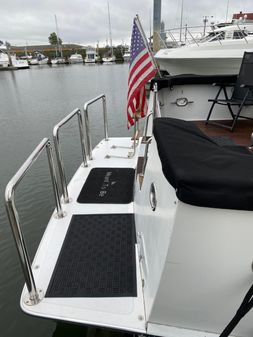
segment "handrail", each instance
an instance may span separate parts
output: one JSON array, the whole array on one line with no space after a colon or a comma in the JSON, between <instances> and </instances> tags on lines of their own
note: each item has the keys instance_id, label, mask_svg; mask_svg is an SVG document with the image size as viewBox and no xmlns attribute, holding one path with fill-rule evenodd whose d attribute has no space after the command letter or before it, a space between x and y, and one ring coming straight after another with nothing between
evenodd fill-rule
<instances>
[{"instance_id":1,"label":"handrail","mask_svg":"<svg viewBox=\"0 0 253 337\"><path fill-rule=\"evenodd\" d=\"M145 145L145 150L144 154L143 163L141 171L139 175L143 178L144 178L145 169L146 167L147 159L148 149L150 144L152 140L152 137L150 137L147 141Z\"/></svg>"},{"instance_id":2,"label":"handrail","mask_svg":"<svg viewBox=\"0 0 253 337\"><path fill-rule=\"evenodd\" d=\"M39 144L21 167L16 173L6 186L5 193L5 202L7 213L12 230L14 238L19 255L24 276L26 284L29 294L28 300L26 302L27 304L32 305L39 303L42 297L42 292L37 289L35 283L31 265L29 256L24 237L20 226L20 222L17 210L15 204L14 195L16 189L20 182L37 159L46 147L50 172L53 188L56 205L57 213L57 217L60 218L65 217L61 207L60 197L57 182L54 163L53 160L52 149L51 144L48 138L44 138Z\"/></svg>"},{"instance_id":3,"label":"handrail","mask_svg":"<svg viewBox=\"0 0 253 337\"><path fill-rule=\"evenodd\" d=\"M87 142L87 148L88 156L89 160L92 160L92 155L91 140L89 123L88 114L88 107L92 104L101 99L102 99L103 109L104 125L104 129L105 139L107 142L108 138L108 124L107 115L106 102L106 98L105 94L102 94L90 100L84 104L84 111L85 123Z\"/></svg>"},{"instance_id":4,"label":"handrail","mask_svg":"<svg viewBox=\"0 0 253 337\"><path fill-rule=\"evenodd\" d=\"M145 123L143 138L143 141L146 142L147 137L147 133L149 121L150 118L153 114L153 112L151 112L147 115Z\"/></svg>"},{"instance_id":5,"label":"handrail","mask_svg":"<svg viewBox=\"0 0 253 337\"><path fill-rule=\"evenodd\" d=\"M159 119L161 117L161 113L159 104L158 95L158 90L157 83L155 83L153 87L153 103L152 112L149 113L146 118L144 129L143 137L143 141L146 142L147 138L147 134L149 122L150 117L153 115L153 119L154 118L158 117Z\"/></svg>"},{"instance_id":6,"label":"handrail","mask_svg":"<svg viewBox=\"0 0 253 337\"><path fill-rule=\"evenodd\" d=\"M57 162L59 171L60 179L61 186L63 195L63 199L65 203L69 203L70 201L67 188L67 184L65 172L61 153L60 148L59 136L59 132L60 128L70 121L74 116L78 117L79 130L81 146L84 167L88 166L86 153L85 148L84 136L83 123L82 117L80 109L77 108L74 110L64 118L57 124L54 126L53 133L53 137L54 143Z\"/></svg>"},{"instance_id":7,"label":"handrail","mask_svg":"<svg viewBox=\"0 0 253 337\"><path fill-rule=\"evenodd\" d=\"M189 30L189 27L187 27L186 30L187 33L188 31L188 35L189 33L192 39L197 45L198 47L199 45L199 44L195 38L194 37Z\"/></svg>"}]
</instances>

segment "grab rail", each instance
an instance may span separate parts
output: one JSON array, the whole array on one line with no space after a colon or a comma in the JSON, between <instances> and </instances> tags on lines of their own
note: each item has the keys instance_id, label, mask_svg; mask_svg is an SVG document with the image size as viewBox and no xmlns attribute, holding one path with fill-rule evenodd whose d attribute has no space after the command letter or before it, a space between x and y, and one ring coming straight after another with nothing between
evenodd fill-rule
<instances>
[{"instance_id":1,"label":"grab rail","mask_svg":"<svg viewBox=\"0 0 253 337\"><path fill-rule=\"evenodd\" d=\"M56 205L57 213L57 217L60 218L65 217L61 207L60 197L57 182L54 163L53 160L52 149L51 144L48 138L44 138L9 182L6 187L5 192L5 202L7 213L12 230L22 267L27 288L29 293L26 301L25 301L27 305L32 305L36 304L40 302L43 296L42 291L37 289L35 283L30 260L26 246L25 240L21 229L20 224L19 218L17 210L15 206L14 193L18 185L23 178L45 148L46 148L49 166L50 173L52 181L53 188Z\"/></svg>"},{"instance_id":2,"label":"grab rail","mask_svg":"<svg viewBox=\"0 0 253 337\"><path fill-rule=\"evenodd\" d=\"M144 154L143 161L140 173L139 174L139 180L140 188L141 190L142 186L144 178L145 172L147 161L148 151L150 143L151 145L152 137L151 137L146 141L145 145L145 149Z\"/></svg>"},{"instance_id":3,"label":"grab rail","mask_svg":"<svg viewBox=\"0 0 253 337\"><path fill-rule=\"evenodd\" d=\"M87 140L87 148L88 156L89 160L92 160L92 155L91 140L89 123L88 114L88 107L92 104L101 99L102 99L103 109L104 125L104 129L105 139L107 142L108 138L108 124L107 115L106 100L106 96L103 94L101 94L101 95L94 98L84 104L84 110L85 124Z\"/></svg>"},{"instance_id":4,"label":"grab rail","mask_svg":"<svg viewBox=\"0 0 253 337\"><path fill-rule=\"evenodd\" d=\"M61 153L60 148L59 136L59 132L60 128L70 121L74 116L78 117L79 130L81 146L83 160L83 164L86 168L88 166L86 153L85 148L84 136L83 123L81 112L82 111L78 108L74 110L63 119L56 125L55 126L53 130L53 137L54 143L57 162L59 171L60 179L61 186L63 195L63 199L65 203L69 203L70 201L67 188L67 184L65 172Z\"/></svg>"},{"instance_id":5,"label":"grab rail","mask_svg":"<svg viewBox=\"0 0 253 337\"><path fill-rule=\"evenodd\" d=\"M160 108L158 96L158 88L157 83L154 83L153 90L153 102L152 111L147 115L144 128L143 141L146 142L147 140L147 135L149 122L151 115L154 118L158 117L159 118L161 117L161 113Z\"/></svg>"}]
</instances>

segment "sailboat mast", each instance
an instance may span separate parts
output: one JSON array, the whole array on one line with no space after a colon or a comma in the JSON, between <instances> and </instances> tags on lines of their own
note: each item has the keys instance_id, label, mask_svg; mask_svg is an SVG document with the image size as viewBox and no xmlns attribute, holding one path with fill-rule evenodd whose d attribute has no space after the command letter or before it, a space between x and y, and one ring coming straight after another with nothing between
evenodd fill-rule
<instances>
[{"instance_id":1,"label":"sailboat mast","mask_svg":"<svg viewBox=\"0 0 253 337\"><path fill-rule=\"evenodd\" d=\"M56 31L57 37L57 42L58 50L60 54L61 58L63 57L62 50L59 40L59 34L57 20L56 14L55 16Z\"/></svg>"},{"instance_id":2,"label":"sailboat mast","mask_svg":"<svg viewBox=\"0 0 253 337\"><path fill-rule=\"evenodd\" d=\"M112 41L111 24L110 13L109 2L107 2L108 8L108 13L109 29L109 38L110 42L111 56L113 56L113 52Z\"/></svg>"}]
</instances>

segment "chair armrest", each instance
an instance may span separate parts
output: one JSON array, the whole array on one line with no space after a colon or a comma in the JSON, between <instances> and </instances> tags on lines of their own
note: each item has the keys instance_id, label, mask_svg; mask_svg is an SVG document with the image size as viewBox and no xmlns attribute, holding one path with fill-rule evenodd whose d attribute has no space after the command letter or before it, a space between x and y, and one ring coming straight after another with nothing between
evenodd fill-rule
<instances>
[{"instance_id":1,"label":"chair armrest","mask_svg":"<svg viewBox=\"0 0 253 337\"><path fill-rule=\"evenodd\" d=\"M211 85L215 86L226 87L234 87L235 85L235 83L214 83Z\"/></svg>"},{"instance_id":2,"label":"chair armrest","mask_svg":"<svg viewBox=\"0 0 253 337\"><path fill-rule=\"evenodd\" d=\"M251 90L253 90L253 85L243 84L241 84L240 87L243 88L247 88Z\"/></svg>"}]
</instances>

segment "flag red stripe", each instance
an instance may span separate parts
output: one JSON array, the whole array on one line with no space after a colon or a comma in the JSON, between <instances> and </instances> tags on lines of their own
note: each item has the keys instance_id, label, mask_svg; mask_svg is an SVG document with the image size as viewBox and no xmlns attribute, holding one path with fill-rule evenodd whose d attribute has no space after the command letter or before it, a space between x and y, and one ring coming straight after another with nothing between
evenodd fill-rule
<instances>
[{"instance_id":1,"label":"flag red stripe","mask_svg":"<svg viewBox=\"0 0 253 337\"><path fill-rule=\"evenodd\" d=\"M129 74L129 78L128 83L129 83L132 76L135 71L149 56L148 52L146 53L135 63L133 67L130 67Z\"/></svg>"},{"instance_id":2,"label":"flag red stripe","mask_svg":"<svg viewBox=\"0 0 253 337\"><path fill-rule=\"evenodd\" d=\"M143 78L135 89L128 98L129 101L134 98L135 93L139 91L142 86L145 86L145 83L148 81L155 75L156 71L157 70L151 70L151 71L147 76Z\"/></svg>"},{"instance_id":3,"label":"flag red stripe","mask_svg":"<svg viewBox=\"0 0 253 337\"><path fill-rule=\"evenodd\" d=\"M139 71L136 75L132 80L128 90L128 98L130 93L133 87L141 76L150 68L151 72L152 70L152 66L151 68L152 62L150 62L147 64L142 68ZM144 80L144 83L148 81L149 79L153 77L153 75L150 77L149 78L150 74L148 73L142 80L140 83L144 84L143 83ZM139 86L138 84L137 89ZM135 88L134 92L136 90Z\"/></svg>"}]
</instances>

